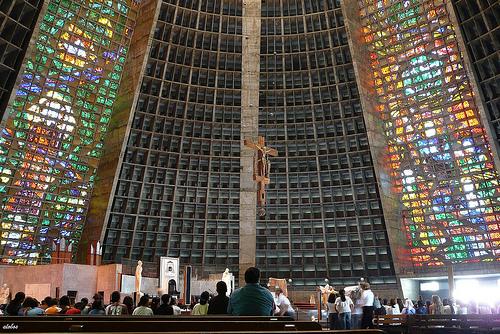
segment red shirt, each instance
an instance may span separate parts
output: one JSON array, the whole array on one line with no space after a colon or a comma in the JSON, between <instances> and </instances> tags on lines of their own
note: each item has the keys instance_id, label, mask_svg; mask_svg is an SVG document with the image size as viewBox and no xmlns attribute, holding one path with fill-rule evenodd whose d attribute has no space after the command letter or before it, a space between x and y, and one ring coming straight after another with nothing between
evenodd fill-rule
<instances>
[{"instance_id":1,"label":"red shirt","mask_svg":"<svg viewBox=\"0 0 500 334\"><path fill-rule=\"evenodd\" d=\"M65 314L80 314L81 312L82 311L76 308L72 307L71 308L67 310Z\"/></svg>"}]
</instances>

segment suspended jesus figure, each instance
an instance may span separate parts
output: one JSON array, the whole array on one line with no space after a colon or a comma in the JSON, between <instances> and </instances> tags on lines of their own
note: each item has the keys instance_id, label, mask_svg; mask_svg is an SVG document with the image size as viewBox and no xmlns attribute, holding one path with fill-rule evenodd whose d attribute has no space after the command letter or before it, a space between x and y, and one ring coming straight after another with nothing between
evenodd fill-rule
<instances>
[{"instance_id":1,"label":"suspended jesus figure","mask_svg":"<svg viewBox=\"0 0 500 334\"><path fill-rule=\"evenodd\" d=\"M257 143L255 143L251 140L244 140L244 145L251 148L255 150L254 157L254 167L253 178L258 184L257 199L257 203L259 207L259 216L265 216L266 192L266 187L270 182L270 170L271 166L269 158L271 156L275 157L279 155L276 149L265 146L265 138L259 135Z\"/></svg>"}]
</instances>

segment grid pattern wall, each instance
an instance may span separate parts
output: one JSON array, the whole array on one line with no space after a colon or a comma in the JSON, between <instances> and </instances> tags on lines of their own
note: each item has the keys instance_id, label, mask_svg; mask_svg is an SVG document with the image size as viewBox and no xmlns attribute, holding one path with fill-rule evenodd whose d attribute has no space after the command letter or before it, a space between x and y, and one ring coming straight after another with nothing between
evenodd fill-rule
<instances>
[{"instance_id":1,"label":"grid pattern wall","mask_svg":"<svg viewBox=\"0 0 500 334\"><path fill-rule=\"evenodd\" d=\"M238 266L239 228L240 107L241 103L242 1L233 0L173 0L163 1L156 25L153 42L134 115L131 131L121 168L107 228L104 246L104 261L137 260L156 262L160 256L180 257L181 264L191 264L213 272L222 271L227 267L236 273Z\"/></svg>"},{"instance_id":2,"label":"grid pattern wall","mask_svg":"<svg viewBox=\"0 0 500 334\"><path fill-rule=\"evenodd\" d=\"M413 264L417 268L422 267L427 270L432 266L442 266L447 263L493 262L500 260L500 201L499 178L494 165L487 137L474 101L469 79L464 68L454 29L451 23L445 0L388 0L378 2L359 0L365 41L370 49L371 74L379 103L376 112L383 121L388 142L388 154L387 167L394 181L394 189L400 196L402 207L402 223L405 227Z\"/></svg>"},{"instance_id":3,"label":"grid pattern wall","mask_svg":"<svg viewBox=\"0 0 500 334\"><path fill-rule=\"evenodd\" d=\"M77 242L80 237L97 166L102 152L102 141L107 129L125 60L133 24L129 17L135 15L125 1L89 1L50 0L47 5L32 54L25 62L25 68L13 102L8 107L9 117L2 123L0 137L0 189L1 207L0 214L1 230L0 256L2 262L21 264L35 264L48 260L52 246L52 240L64 237L68 242Z\"/></svg>"},{"instance_id":4,"label":"grid pattern wall","mask_svg":"<svg viewBox=\"0 0 500 334\"><path fill-rule=\"evenodd\" d=\"M394 273L373 166L342 13L340 0L293 0L285 1L269 0L262 4L260 100L259 130L270 146L279 150L279 157L271 159L271 180L267 201L267 215L257 221L257 265L264 270L263 277L292 277L294 284L316 286L328 278L335 285L357 284L360 277L369 277L371 283L395 283Z\"/></svg>"},{"instance_id":5,"label":"grid pattern wall","mask_svg":"<svg viewBox=\"0 0 500 334\"><path fill-rule=\"evenodd\" d=\"M496 0L454 0L453 2L461 28L466 47L474 68L485 107L497 140L500 144L500 2Z\"/></svg>"},{"instance_id":6,"label":"grid pattern wall","mask_svg":"<svg viewBox=\"0 0 500 334\"><path fill-rule=\"evenodd\" d=\"M38 15L43 2L42 0L2 0L0 3L0 119L7 105L9 96L15 82L25 52L32 34L32 31L37 21Z\"/></svg>"}]
</instances>

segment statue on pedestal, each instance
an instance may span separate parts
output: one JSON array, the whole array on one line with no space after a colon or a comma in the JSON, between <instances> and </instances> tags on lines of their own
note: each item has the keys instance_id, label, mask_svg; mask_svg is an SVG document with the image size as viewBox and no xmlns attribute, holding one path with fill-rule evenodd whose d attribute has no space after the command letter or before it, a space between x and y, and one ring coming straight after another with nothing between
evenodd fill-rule
<instances>
[{"instance_id":1,"label":"statue on pedestal","mask_svg":"<svg viewBox=\"0 0 500 334\"><path fill-rule=\"evenodd\" d=\"M232 293L233 287L234 277L232 273L230 273L228 268L227 267L222 275L222 281L226 283L227 289L226 295L228 296Z\"/></svg>"},{"instance_id":2,"label":"statue on pedestal","mask_svg":"<svg viewBox=\"0 0 500 334\"><path fill-rule=\"evenodd\" d=\"M332 287L328 284L327 283L324 287L320 286L319 285L319 289L321 293L321 301L323 306L327 309L328 307L328 299L329 295L336 292L333 287Z\"/></svg>"},{"instance_id":3,"label":"statue on pedestal","mask_svg":"<svg viewBox=\"0 0 500 334\"><path fill-rule=\"evenodd\" d=\"M9 287L4 283L0 289L0 305L8 304L9 303L9 299L10 291Z\"/></svg>"},{"instance_id":4,"label":"statue on pedestal","mask_svg":"<svg viewBox=\"0 0 500 334\"><path fill-rule=\"evenodd\" d=\"M139 295L140 295L142 279L142 261L139 260L136 268L135 275L135 292Z\"/></svg>"}]
</instances>

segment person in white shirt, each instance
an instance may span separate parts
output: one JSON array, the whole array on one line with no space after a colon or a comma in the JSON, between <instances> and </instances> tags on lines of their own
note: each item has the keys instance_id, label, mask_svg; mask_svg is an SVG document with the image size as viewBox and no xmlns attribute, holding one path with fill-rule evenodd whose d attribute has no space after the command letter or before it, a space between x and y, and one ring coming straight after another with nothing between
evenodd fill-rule
<instances>
[{"instance_id":1,"label":"person in white shirt","mask_svg":"<svg viewBox=\"0 0 500 334\"><path fill-rule=\"evenodd\" d=\"M146 295L141 296L141 297L137 307L133 311L132 315L137 316L153 316L153 312L151 308L149 308L149 297L150 296Z\"/></svg>"},{"instance_id":2,"label":"person in white shirt","mask_svg":"<svg viewBox=\"0 0 500 334\"><path fill-rule=\"evenodd\" d=\"M336 298L337 298L335 293L331 293L328 297L327 303L328 309L328 319L329 329L332 330L338 329L338 313L336 309L335 304Z\"/></svg>"},{"instance_id":3,"label":"person in white shirt","mask_svg":"<svg viewBox=\"0 0 500 334\"><path fill-rule=\"evenodd\" d=\"M374 295L370 288L370 284L364 281L361 285L362 290L361 300L361 304L363 308L363 313L361 323L361 329L372 328L373 327Z\"/></svg>"},{"instance_id":4,"label":"person in white shirt","mask_svg":"<svg viewBox=\"0 0 500 334\"><path fill-rule=\"evenodd\" d=\"M405 299L403 311L402 309L401 313L404 314L414 314L416 313L413 302L409 299Z\"/></svg>"},{"instance_id":5,"label":"person in white shirt","mask_svg":"<svg viewBox=\"0 0 500 334\"><path fill-rule=\"evenodd\" d=\"M354 300L354 308L351 314L351 329L360 329L361 327L361 321L363 312L362 303L361 305L362 301L361 296L360 298Z\"/></svg>"},{"instance_id":6,"label":"person in white shirt","mask_svg":"<svg viewBox=\"0 0 500 334\"><path fill-rule=\"evenodd\" d=\"M178 301L176 297L172 297L170 303L173 309L173 315L180 315L181 313L181 309L177 304Z\"/></svg>"},{"instance_id":7,"label":"person in white shirt","mask_svg":"<svg viewBox=\"0 0 500 334\"><path fill-rule=\"evenodd\" d=\"M345 291L346 290L342 289L338 292L340 296L336 299L335 304L335 308L338 313L339 323L340 330L347 329L347 330L351 329L351 313L354 307L354 305L350 297L345 295Z\"/></svg>"},{"instance_id":8,"label":"person in white shirt","mask_svg":"<svg viewBox=\"0 0 500 334\"><path fill-rule=\"evenodd\" d=\"M276 296L275 301L276 306L278 309L278 311L276 315L283 316L288 316L294 318L295 318L295 312L292 307L290 300L284 295L282 289L278 288L275 292Z\"/></svg>"},{"instance_id":9,"label":"person in white shirt","mask_svg":"<svg viewBox=\"0 0 500 334\"><path fill-rule=\"evenodd\" d=\"M392 298L389 303L390 309L388 309L387 314L393 315L397 315L401 314L401 311L398 304L397 305L396 299Z\"/></svg>"}]
</instances>

